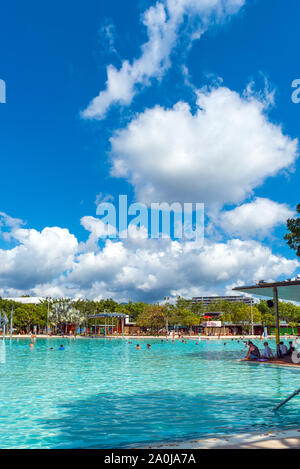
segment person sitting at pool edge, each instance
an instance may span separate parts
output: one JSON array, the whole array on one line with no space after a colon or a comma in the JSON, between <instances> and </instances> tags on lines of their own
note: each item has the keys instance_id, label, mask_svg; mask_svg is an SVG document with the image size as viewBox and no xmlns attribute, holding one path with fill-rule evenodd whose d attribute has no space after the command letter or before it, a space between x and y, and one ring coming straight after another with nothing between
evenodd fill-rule
<instances>
[{"instance_id":1,"label":"person sitting at pool edge","mask_svg":"<svg viewBox=\"0 0 300 469\"><path fill-rule=\"evenodd\" d=\"M258 347L255 345L250 341L248 342L249 348L248 352L246 358L246 359L253 360L258 360L260 357L260 353Z\"/></svg>"},{"instance_id":2,"label":"person sitting at pool edge","mask_svg":"<svg viewBox=\"0 0 300 469\"><path fill-rule=\"evenodd\" d=\"M295 350L295 347L293 346L293 342L291 341L289 341L289 348L287 353L290 357Z\"/></svg>"},{"instance_id":3,"label":"person sitting at pool edge","mask_svg":"<svg viewBox=\"0 0 300 469\"><path fill-rule=\"evenodd\" d=\"M279 354L280 358L285 356L288 355L288 350L285 344L281 341L279 344Z\"/></svg>"},{"instance_id":4,"label":"person sitting at pool edge","mask_svg":"<svg viewBox=\"0 0 300 469\"><path fill-rule=\"evenodd\" d=\"M271 359L275 357L274 356L273 353L268 344L268 342L264 342L264 350L262 354L262 357L267 359Z\"/></svg>"}]
</instances>

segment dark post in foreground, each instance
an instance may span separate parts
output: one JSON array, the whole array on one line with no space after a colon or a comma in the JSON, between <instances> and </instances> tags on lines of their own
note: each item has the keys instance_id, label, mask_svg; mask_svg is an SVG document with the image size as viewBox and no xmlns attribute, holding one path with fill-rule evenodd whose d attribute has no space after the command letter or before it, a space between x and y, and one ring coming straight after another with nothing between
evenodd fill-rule
<instances>
[{"instance_id":1,"label":"dark post in foreground","mask_svg":"<svg viewBox=\"0 0 300 469\"><path fill-rule=\"evenodd\" d=\"M278 359L280 356L279 352L280 334L279 311L278 313L278 292L277 287L274 287L273 290L273 295L275 314L275 334L276 338L277 354Z\"/></svg>"}]
</instances>

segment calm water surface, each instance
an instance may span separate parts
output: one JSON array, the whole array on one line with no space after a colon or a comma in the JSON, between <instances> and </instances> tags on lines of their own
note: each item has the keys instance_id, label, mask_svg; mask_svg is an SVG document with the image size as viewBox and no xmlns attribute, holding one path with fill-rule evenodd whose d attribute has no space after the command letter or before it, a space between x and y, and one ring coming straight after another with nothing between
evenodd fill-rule
<instances>
[{"instance_id":1,"label":"calm water surface","mask_svg":"<svg viewBox=\"0 0 300 469\"><path fill-rule=\"evenodd\" d=\"M0 448L105 448L132 447L150 442L182 439L248 432L257 432L271 429L300 427L300 397L296 397L280 411L275 413L271 410L277 403L300 386L300 370L237 362L247 353L242 341L220 340L201 340L199 346L194 339L185 344L178 341L174 344L170 341L151 340L152 350L146 350L146 344L150 340L140 339L141 350L135 350L136 339L131 346L126 339L61 339L38 339L33 350L29 348L29 339L13 339L0 342ZM58 351L60 343L64 343L65 351ZM274 343L269 342L274 350Z\"/></svg>"}]
</instances>

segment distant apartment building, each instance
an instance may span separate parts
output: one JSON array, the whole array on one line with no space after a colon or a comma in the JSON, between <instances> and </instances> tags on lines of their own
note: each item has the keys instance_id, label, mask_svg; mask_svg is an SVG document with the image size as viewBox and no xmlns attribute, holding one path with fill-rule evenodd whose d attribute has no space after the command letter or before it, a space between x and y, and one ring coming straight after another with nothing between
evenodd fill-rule
<instances>
[{"instance_id":1,"label":"distant apartment building","mask_svg":"<svg viewBox=\"0 0 300 469\"><path fill-rule=\"evenodd\" d=\"M237 296L231 295L233 296L221 296L199 297L193 297L192 299L192 303L203 303L203 307L208 307L212 304L222 301L224 301L234 303L243 303L249 305L253 302L253 298L244 296Z\"/></svg>"}]
</instances>

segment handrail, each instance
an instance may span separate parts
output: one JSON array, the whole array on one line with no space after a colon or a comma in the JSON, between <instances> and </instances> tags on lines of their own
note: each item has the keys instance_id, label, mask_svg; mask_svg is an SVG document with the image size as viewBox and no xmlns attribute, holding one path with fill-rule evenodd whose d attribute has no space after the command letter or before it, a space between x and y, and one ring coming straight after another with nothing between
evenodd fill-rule
<instances>
[{"instance_id":1,"label":"handrail","mask_svg":"<svg viewBox=\"0 0 300 469\"><path fill-rule=\"evenodd\" d=\"M287 398L275 407L273 410L276 411L285 404L291 399L300 393L300 387L299 389L295 391Z\"/></svg>"}]
</instances>

